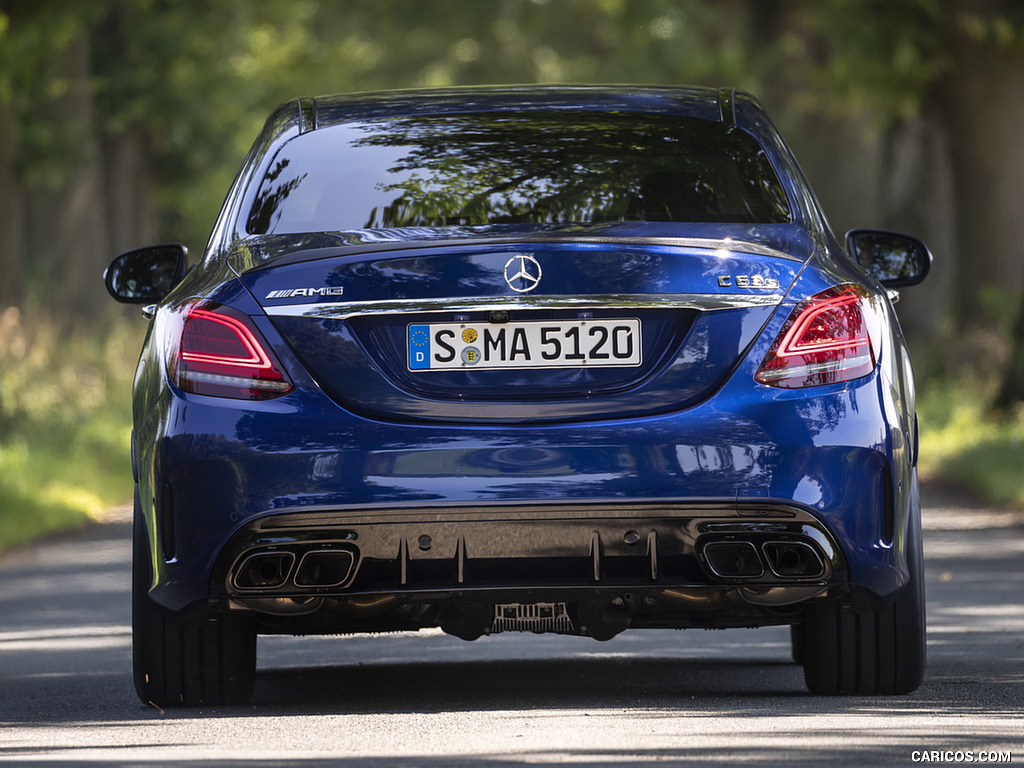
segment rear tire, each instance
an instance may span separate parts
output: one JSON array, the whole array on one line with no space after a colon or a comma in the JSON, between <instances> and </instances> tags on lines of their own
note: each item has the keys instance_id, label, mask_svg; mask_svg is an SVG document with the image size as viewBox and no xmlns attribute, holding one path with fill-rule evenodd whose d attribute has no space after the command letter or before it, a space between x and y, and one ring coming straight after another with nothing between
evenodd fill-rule
<instances>
[{"instance_id":1,"label":"rear tire","mask_svg":"<svg viewBox=\"0 0 1024 768\"><path fill-rule=\"evenodd\" d=\"M152 601L148 595L152 569L146 528L136 499L133 533L133 577L132 600L133 665L136 692L142 702L161 707L245 703L254 691L256 660L256 632L250 621L229 616L210 616L188 621Z\"/></svg>"},{"instance_id":2,"label":"rear tire","mask_svg":"<svg viewBox=\"0 0 1024 768\"><path fill-rule=\"evenodd\" d=\"M909 581L893 603L879 610L856 613L832 602L808 607L802 630L801 646L806 686L813 693L825 695L848 694L905 694L916 690L923 680L926 654L926 622L921 528L919 512L910 521L907 542Z\"/></svg>"}]
</instances>

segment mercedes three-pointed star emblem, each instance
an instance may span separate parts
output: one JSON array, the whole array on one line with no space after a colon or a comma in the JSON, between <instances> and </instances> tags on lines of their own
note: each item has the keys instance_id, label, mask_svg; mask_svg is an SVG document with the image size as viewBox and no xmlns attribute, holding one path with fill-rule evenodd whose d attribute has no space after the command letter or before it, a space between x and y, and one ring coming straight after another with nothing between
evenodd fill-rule
<instances>
[{"instance_id":1,"label":"mercedes three-pointed star emblem","mask_svg":"<svg viewBox=\"0 0 1024 768\"><path fill-rule=\"evenodd\" d=\"M509 287L514 291L524 293L531 291L539 284L542 274L542 270L538 261L530 255L520 254L510 258L504 267L504 278Z\"/></svg>"}]
</instances>

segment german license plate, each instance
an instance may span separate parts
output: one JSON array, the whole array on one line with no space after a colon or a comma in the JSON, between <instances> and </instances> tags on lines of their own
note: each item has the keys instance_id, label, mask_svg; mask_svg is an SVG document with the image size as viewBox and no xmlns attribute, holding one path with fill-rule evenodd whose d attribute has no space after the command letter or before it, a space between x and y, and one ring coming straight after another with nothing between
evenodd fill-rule
<instances>
[{"instance_id":1,"label":"german license plate","mask_svg":"<svg viewBox=\"0 0 1024 768\"><path fill-rule=\"evenodd\" d=\"M410 370L514 368L518 369L635 366L641 365L641 321L637 318L618 319L586 319L551 321L531 321L500 323L446 323L412 324L408 326L408 366Z\"/></svg>"}]
</instances>

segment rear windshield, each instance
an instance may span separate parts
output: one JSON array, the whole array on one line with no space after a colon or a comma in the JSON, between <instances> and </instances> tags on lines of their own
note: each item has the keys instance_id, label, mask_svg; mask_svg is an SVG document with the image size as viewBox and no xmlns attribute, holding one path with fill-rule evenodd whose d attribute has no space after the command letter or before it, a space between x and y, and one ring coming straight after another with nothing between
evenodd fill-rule
<instances>
[{"instance_id":1,"label":"rear windshield","mask_svg":"<svg viewBox=\"0 0 1024 768\"><path fill-rule=\"evenodd\" d=\"M792 220L786 196L764 152L750 135L737 128L709 121L675 116L565 111L473 114L376 120L327 127L294 138L281 149L263 179L247 223L252 235L381 228L530 223L582 223L627 221L781 223Z\"/></svg>"}]
</instances>

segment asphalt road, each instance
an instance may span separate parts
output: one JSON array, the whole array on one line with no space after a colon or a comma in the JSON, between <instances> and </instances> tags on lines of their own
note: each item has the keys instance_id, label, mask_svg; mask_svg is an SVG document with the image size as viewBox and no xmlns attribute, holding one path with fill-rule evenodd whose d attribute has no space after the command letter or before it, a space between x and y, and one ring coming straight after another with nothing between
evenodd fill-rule
<instances>
[{"instance_id":1,"label":"asphalt road","mask_svg":"<svg viewBox=\"0 0 1024 768\"><path fill-rule=\"evenodd\" d=\"M250 706L161 711L138 703L131 685L129 611L130 527L122 518L0 557L0 761L26 765L191 766L202 763L232 766L399 766L644 765L905 765L1024 761L1024 515L974 508L926 490L925 543L930 630L926 685L910 696L826 698L805 693L800 668L790 662L787 630L669 631L627 632L607 644L571 637L507 634L468 643L435 633L331 638L261 638L255 701Z\"/></svg>"}]
</instances>

